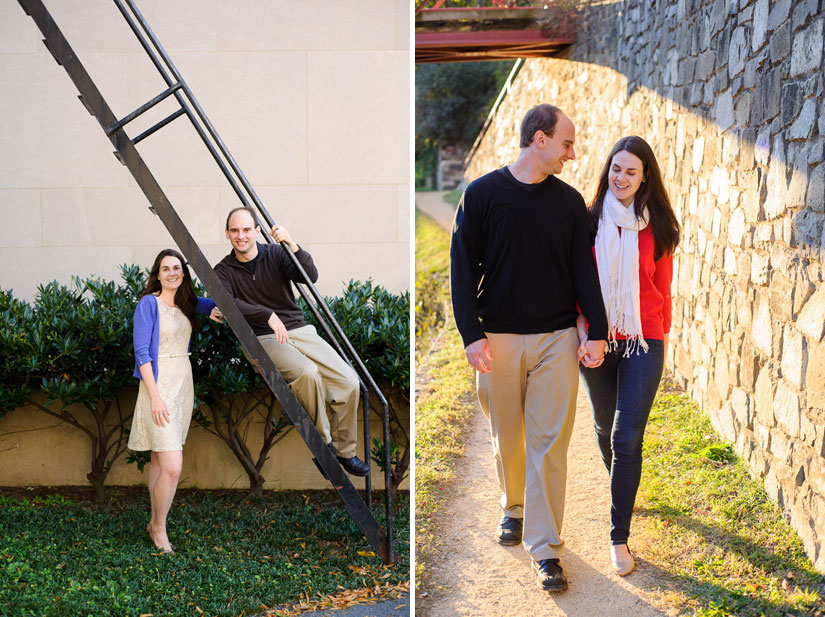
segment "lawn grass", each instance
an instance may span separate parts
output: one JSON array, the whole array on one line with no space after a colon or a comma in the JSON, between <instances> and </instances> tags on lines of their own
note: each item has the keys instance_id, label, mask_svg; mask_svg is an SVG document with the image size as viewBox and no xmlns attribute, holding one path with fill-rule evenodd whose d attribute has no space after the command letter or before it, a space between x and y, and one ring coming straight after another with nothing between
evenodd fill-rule
<instances>
[{"instance_id":1,"label":"lawn grass","mask_svg":"<svg viewBox=\"0 0 825 617\"><path fill-rule=\"evenodd\" d=\"M427 354L437 334L447 321L450 309L449 274L449 235L430 217L415 209L415 216L415 342L417 357Z\"/></svg>"},{"instance_id":2,"label":"lawn grass","mask_svg":"<svg viewBox=\"0 0 825 617\"><path fill-rule=\"evenodd\" d=\"M178 551L175 557L159 555L145 533L149 510L148 497L129 489L110 488L109 504L101 506L77 502L58 493L31 499L0 491L0 533L4 539L0 554L0 615L18 617L130 615L183 616L187 615L236 616L344 590L409 581L409 497L402 497L395 512L396 546L404 561L385 568L348 515L336 495L328 492L266 492L260 501L248 502L240 492L179 491L170 513L169 534ZM376 506L376 517L382 525L381 508Z\"/></svg>"},{"instance_id":3,"label":"lawn grass","mask_svg":"<svg viewBox=\"0 0 825 617\"><path fill-rule=\"evenodd\" d=\"M450 204L454 207L457 205L464 190L460 184L458 187L444 194L444 201Z\"/></svg>"},{"instance_id":4,"label":"lawn grass","mask_svg":"<svg viewBox=\"0 0 825 617\"><path fill-rule=\"evenodd\" d=\"M807 558L797 535L783 518L779 507L768 498L760 482L749 475L746 464L735 455L731 446L719 441L706 415L672 383L664 382L655 402L645 436L643 474L634 520L633 544L663 579L662 595L669 604L698 617L783 617L787 615L825 615L825 581Z\"/></svg>"},{"instance_id":5,"label":"lawn grass","mask_svg":"<svg viewBox=\"0 0 825 617\"><path fill-rule=\"evenodd\" d=\"M461 340L454 326L449 299L449 235L432 219L416 210L416 363L417 385L416 410L416 535L416 588L426 588L428 567L438 548L437 512L447 495L446 490L454 479L455 465L464 450L462 432L477 408L473 373L466 361Z\"/></svg>"}]
</instances>

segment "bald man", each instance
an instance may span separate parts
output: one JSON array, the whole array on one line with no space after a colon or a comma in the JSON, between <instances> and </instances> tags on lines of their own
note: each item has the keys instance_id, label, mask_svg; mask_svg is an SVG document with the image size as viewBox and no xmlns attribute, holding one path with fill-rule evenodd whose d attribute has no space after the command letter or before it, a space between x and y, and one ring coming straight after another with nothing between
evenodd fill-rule
<instances>
[{"instance_id":1,"label":"bald man","mask_svg":"<svg viewBox=\"0 0 825 617\"><path fill-rule=\"evenodd\" d=\"M566 490L567 450L572 432L578 383L577 301L590 324L589 354L595 361L605 356L607 321L591 249L589 220L583 198L575 189L557 178L567 160L575 160L575 129L571 120L555 107L545 104L529 109L521 125L520 155L515 162L471 182L462 196L455 216L451 246L451 289L454 314L469 364L478 372L478 399L490 422L502 514L496 534L499 543L511 546L521 542L531 557L539 587L550 592L565 591L569 584L559 561L563 548L561 532Z\"/></svg>"},{"instance_id":2,"label":"bald man","mask_svg":"<svg viewBox=\"0 0 825 617\"><path fill-rule=\"evenodd\" d=\"M232 246L232 251L215 266L217 276L252 328L265 350L313 421L317 429L344 468L352 475L365 476L370 473L370 465L356 456L359 381L356 373L316 331L314 327L305 323L302 310L297 306L290 282L303 282L301 274L280 243L287 244L313 283L318 279L318 273L310 254L293 241L285 228L276 225L270 232L276 244L260 244L256 239L260 229L250 208L240 207L232 210L227 217L225 233Z\"/></svg>"}]
</instances>

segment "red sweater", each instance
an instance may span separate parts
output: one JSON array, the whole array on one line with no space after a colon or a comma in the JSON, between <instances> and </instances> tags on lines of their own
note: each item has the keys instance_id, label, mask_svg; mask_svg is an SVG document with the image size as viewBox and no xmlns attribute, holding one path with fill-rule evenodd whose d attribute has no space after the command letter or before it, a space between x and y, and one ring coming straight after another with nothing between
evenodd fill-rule
<instances>
[{"instance_id":1,"label":"red sweater","mask_svg":"<svg viewBox=\"0 0 825 617\"><path fill-rule=\"evenodd\" d=\"M639 254L640 312L644 339L661 340L670 332L671 322L671 286L673 270L672 257L669 253L654 261L655 244L652 229L648 226L638 234ZM625 339L625 336L617 333L617 340ZM595 262L595 246L593 252Z\"/></svg>"}]
</instances>

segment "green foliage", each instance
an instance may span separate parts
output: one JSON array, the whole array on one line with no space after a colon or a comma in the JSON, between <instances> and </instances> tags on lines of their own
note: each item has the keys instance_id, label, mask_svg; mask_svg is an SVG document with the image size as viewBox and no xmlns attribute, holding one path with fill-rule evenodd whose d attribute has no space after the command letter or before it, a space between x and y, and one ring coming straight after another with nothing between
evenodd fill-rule
<instances>
[{"instance_id":1,"label":"green foliage","mask_svg":"<svg viewBox=\"0 0 825 617\"><path fill-rule=\"evenodd\" d=\"M95 412L100 404L116 401L120 389L132 382L131 374L134 369L134 356L132 350L132 319L136 301L130 289L109 281L91 278L83 281L76 278L72 289L54 282L39 288L35 306L37 312L34 331L40 344L36 348L42 371L42 389L52 401L59 401L64 408L79 403Z\"/></svg>"},{"instance_id":2,"label":"green foliage","mask_svg":"<svg viewBox=\"0 0 825 617\"><path fill-rule=\"evenodd\" d=\"M132 320L136 299L135 288L141 280L140 272L135 266L122 268L126 286L92 277L84 280L74 278L71 287L54 282L39 286L33 310L23 312L28 318L25 324L27 336L25 341L17 340L16 358L25 365L24 383L39 381L40 390L47 398L45 405L30 398L15 403L27 402L86 433L92 444L89 479L101 500L104 495L104 482L113 462L126 450L127 429L132 413L121 408L119 394L126 385L131 383L134 360L132 349Z\"/></svg>"},{"instance_id":3,"label":"green foliage","mask_svg":"<svg viewBox=\"0 0 825 617\"><path fill-rule=\"evenodd\" d=\"M451 145L467 148L472 145L513 65L513 60L492 62L472 62L420 64L415 67L415 129L416 159L425 152L426 146L434 143L442 146Z\"/></svg>"},{"instance_id":4,"label":"green foliage","mask_svg":"<svg viewBox=\"0 0 825 617\"><path fill-rule=\"evenodd\" d=\"M373 440L373 446L370 452L372 460L376 462L377 465L382 472L386 471L386 464L385 459L386 449L381 439L374 437ZM402 454L394 440L390 440L390 461L391 467L396 467L400 464Z\"/></svg>"},{"instance_id":5,"label":"green foliage","mask_svg":"<svg viewBox=\"0 0 825 617\"><path fill-rule=\"evenodd\" d=\"M436 177L438 169L438 145L432 140L422 139L415 142L415 190L425 190L433 187L432 181L427 188L427 179Z\"/></svg>"},{"instance_id":6,"label":"green foliage","mask_svg":"<svg viewBox=\"0 0 825 617\"><path fill-rule=\"evenodd\" d=\"M394 450L396 454L392 461L391 480L393 491L397 491L398 487L407 474L409 468L411 442L408 429L399 417L391 402L393 394L409 401L410 375L410 334L409 330L410 296L409 292L398 295L389 292L379 285L374 285L372 280L362 282L350 280L341 297L324 299L353 347L359 355L376 382L389 384L390 391L383 393L389 404L392 440ZM322 337L327 338L306 304L300 300L307 323L314 325ZM383 456L380 465L383 470Z\"/></svg>"},{"instance_id":7,"label":"green foliage","mask_svg":"<svg viewBox=\"0 0 825 617\"><path fill-rule=\"evenodd\" d=\"M166 617L201 615L232 617L260 613L262 604L274 606L341 590L409 581L409 512L407 500L395 512L396 547L404 561L388 568L369 555L371 549L334 494L265 493L260 503L238 503L238 493L212 493L179 491L169 515L168 530L178 552L175 557L157 555L144 530L149 510L148 498L117 494L103 508L70 502L58 496L32 502L7 499L0 510L0 525L5 543L0 554L0 615L55 617L69 615L162 615ZM383 508L376 506L376 516L383 523Z\"/></svg>"},{"instance_id":8,"label":"green foliage","mask_svg":"<svg viewBox=\"0 0 825 617\"><path fill-rule=\"evenodd\" d=\"M141 473L144 471L146 465L150 464L151 452L149 451L136 451L128 450L125 459L128 464L135 464Z\"/></svg>"},{"instance_id":9,"label":"green foliage","mask_svg":"<svg viewBox=\"0 0 825 617\"><path fill-rule=\"evenodd\" d=\"M699 451L698 455L702 458L718 462L725 463L734 461L736 457L731 443L714 443L706 446Z\"/></svg>"},{"instance_id":10,"label":"green foliage","mask_svg":"<svg viewBox=\"0 0 825 617\"><path fill-rule=\"evenodd\" d=\"M96 279L74 279L71 287L53 282L39 287L34 307L15 299L10 292L0 291L0 341L4 353L0 359L0 414L28 403L84 432L93 443L89 479L103 500L105 479L113 462L125 452L132 410L121 409L119 395L124 387L135 385L132 332L134 311L148 273L136 266L122 266L122 283ZM277 400L242 352L240 344L229 328L202 317L190 343L197 404L193 420L224 441L248 473L253 493L261 491L264 480L260 472L271 449L291 424L276 414ZM409 390L409 294L395 295L374 284L350 282L343 297L328 300L340 323L373 375L387 382L399 394ZM251 414L262 409L265 417L261 447L254 455L248 443L259 441L257 436L249 436L246 426ZM129 453L126 460L142 469L148 461L147 453ZM28 396L32 390L30 383L38 385L47 398L45 405ZM196 284L196 293L205 295L203 288Z\"/></svg>"},{"instance_id":11,"label":"green foliage","mask_svg":"<svg viewBox=\"0 0 825 617\"><path fill-rule=\"evenodd\" d=\"M31 393L29 376L37 367L37 358L32 352L32 343L34 312L29 304L14 298L11 291L0 290L0 410L0 418L6 412L23 405L26 397Z\"/></svg>"},{"instance_id":12,"label":"green foliage","mask_svg":"<svg viewBox=\"0 0 825 617\"><path fill-rule=\"evenodd\" d=\"M397 391L406 393L410 386L410 335L409 330L410 296L408 291L398 295L389 292L379 285L374 285L371 279L364 282L350 280L341 297L325 298L327 304L346 335L374 378L387 381ZM303 309L307 323L315 325L320 335L326 338L313 315L301 299L300 304Z\"/></svg>"}]
</instances>

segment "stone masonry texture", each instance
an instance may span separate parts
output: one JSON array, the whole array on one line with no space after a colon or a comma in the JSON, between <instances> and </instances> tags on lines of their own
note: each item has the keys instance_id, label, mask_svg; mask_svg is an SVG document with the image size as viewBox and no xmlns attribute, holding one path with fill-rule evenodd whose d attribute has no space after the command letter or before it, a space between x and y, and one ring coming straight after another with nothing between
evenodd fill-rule
<instances>
[{"instance_id":1,"label":"stone masonry texture","mask_svg":"<svg viewBox=\"0 0 825 617\"><path fill-rule=\"evenodd\" d=\"M674 263L673 320L668 366L707 413L721 437L732 442L796 529L816 567L825 573L825 289L822 285L825 242L825 176L824 1L714 0L633 0L617 3L585 2L575 43L554 58L528 60L520 67L477 148L467 160L466 181L515 160L518 154L518 128L527 109L541 102L557 105L576 123L576 160L567 163L561 177L591 201L605 156L620 137L635 133L648 141L656 153L683 235Z\"/></svg>"}]
</instances>

